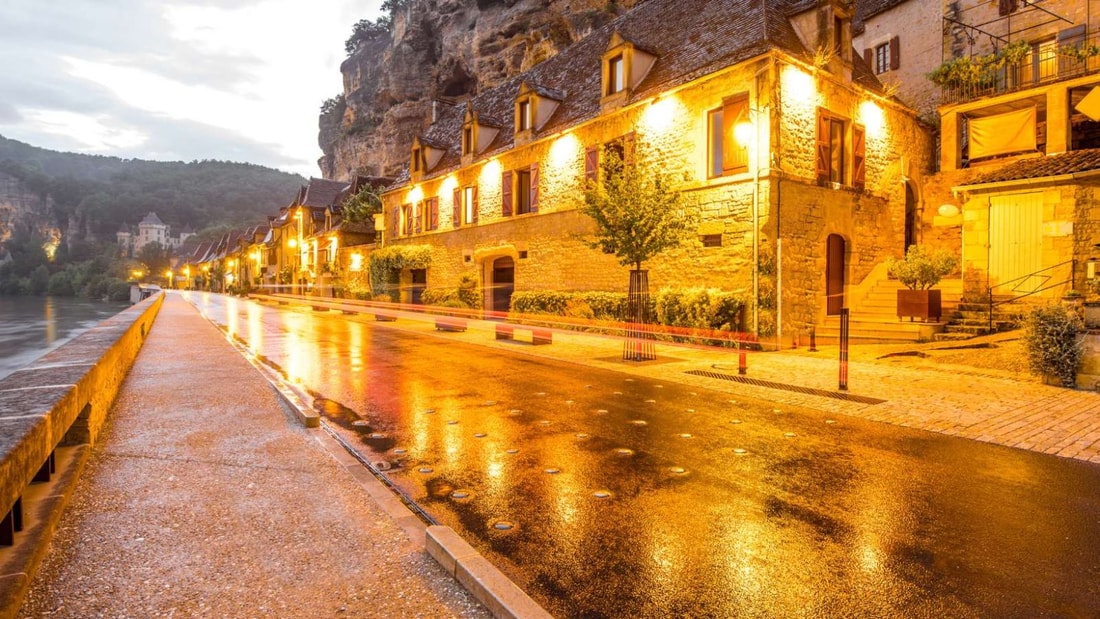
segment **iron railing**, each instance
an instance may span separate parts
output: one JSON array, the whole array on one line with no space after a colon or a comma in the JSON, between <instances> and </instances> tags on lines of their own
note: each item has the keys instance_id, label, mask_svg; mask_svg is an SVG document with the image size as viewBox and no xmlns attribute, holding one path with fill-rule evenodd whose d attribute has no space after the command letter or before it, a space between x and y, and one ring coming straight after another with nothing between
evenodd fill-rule
<instances>
[{"instance_id":1,"label":"iron railing","mask_svg":"<svg viewBox=\"0 0 1100 619\"><path fill-rule=\"evenodd\" d=\"M1053 46L1047 47L1040 45L1019 62L994 65L979 69L975 76L963 82L948 83L941 86L941 104L960 103L985 96L1009 93L1055 82L1100 72L1100 55L1088 55L1087 51L1100 44L1100 35L1094 34L1086 39L1075 40L1061 48Z\"/></svg>"},{"instance_id":2,"label":"iron railing","mask_svg":"<svg viewBox=\"0 0 1100 619\"><path fill-rule=\"evenodd\" d=\"M1001 305L1013 302L1026 297L1067 284L1073 285L1076 275L1076 258L988 287L988 328L992 333L993 327L993 315L995 307ZM1069 278L1053 281L1058 276L1055 272L1068 265L1069 267ZM995 301L995 293L996 289L1007 289L1007 292L1000 293L1003 298ZM1030 288L1030 284L1034 284L1034 288L1024 292L1025 284ZM1035 278L1038 280L1033 282L1031 278Z\"/></svg>"}]
</instances>

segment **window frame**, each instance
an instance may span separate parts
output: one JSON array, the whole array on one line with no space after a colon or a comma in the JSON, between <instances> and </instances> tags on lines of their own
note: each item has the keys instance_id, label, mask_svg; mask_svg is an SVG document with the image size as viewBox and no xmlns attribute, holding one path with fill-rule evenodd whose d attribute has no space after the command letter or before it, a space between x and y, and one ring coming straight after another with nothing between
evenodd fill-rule
<instances>
[{"instance_id":1,"label":"window frame","mask_svg":"<svg viewBox=\"0 0 1100 619\"><path fill-rule=\"evenodd\" d=\"M733 95L724 99L721 106L708 111L706 119L707 143L707 178L713 179L747 173L749 169L749 158L748 145L739 146L733 134L734 129L738 123L750 113L748 92ZM737 118L726 119L727 114ZM716 125L716 121L720 116L720 122ZM727 152L731 154L727 161ZM720 161L715 159L720 156Z\"/></svg>"},{"instance_id":2,"label":"window frame","mask_svg":"<svg viewBox=\"0 0 1100 619\"><path fill-rule=\"evenodd\" d=\"M624 53L618 53L608 58L607 63L608 78L606 95L610 96L626 91L626 59Z\"/></svg>"},{"instance_id":3,"label":"window frame","mask_svg":"<svg viewBox=\"0 0 1100 619\"><path fill-rule=\"evenodd\" d=\"M885 73L890 70L890 64L891 42L888 40L873 47L873 71L876 75Z\"/></svg>"}]
</instances>

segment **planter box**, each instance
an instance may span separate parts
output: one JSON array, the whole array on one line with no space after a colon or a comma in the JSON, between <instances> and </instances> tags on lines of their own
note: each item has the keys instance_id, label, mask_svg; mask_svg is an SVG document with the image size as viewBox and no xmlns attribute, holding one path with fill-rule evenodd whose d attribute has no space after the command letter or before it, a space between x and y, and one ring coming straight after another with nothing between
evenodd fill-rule
<instances>
[{"instance_id":1,"label":"planter box","mask_svg":"<svg viewBox=\"0 0 1100 619\"><path fill-rule=\"evenodd\" d=\"M937 289L916 290L900 289L897 292L897 314L899 318L909 317L911 321L915 318L920 318L925 321L939 321L942 313L941 291Z\"/></svg>"},{"instance_id":2,"label":"planter box","mask_svg":"<svg viewBox=\"0 0 1100 619\"><path fill-rule=\"evenodd\" d=\"M1094 302L1084 302L1083 316L1086 327L1092 329L1100 328L1100 303Z\"/></svg>"}]
</instances>

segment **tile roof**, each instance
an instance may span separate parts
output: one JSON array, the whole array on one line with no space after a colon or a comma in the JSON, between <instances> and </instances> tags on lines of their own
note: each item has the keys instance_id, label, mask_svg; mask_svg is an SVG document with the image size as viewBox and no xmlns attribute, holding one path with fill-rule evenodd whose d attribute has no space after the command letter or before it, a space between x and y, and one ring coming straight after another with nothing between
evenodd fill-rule
<instances>
[{"instance_id":1,"label":"tile roof","mask_svg":"<svg viewBox=\"0 0 1100 619\"><path fill-rule=\"evenodd\" d=\"M1052 155L1019 160L979 177L964 186L969 186L993 183L1068 175L1091 171L1100 170L1100 148L1073 151Z\"/></svg>"},{"instance_id":2,"label":"tile roof","mask_svg":"<svg viewBox=\"0 0 1100 619\"><path fill-rule=\"evenodd\" d=\"M311 178L308 184L304 186L304 193L300 193L301 198L299 204L303 206L323 208L334 205L342 192L348 187L348 183L325 179Z\"/></svg>"},{"instance_id":3,"label":"tile roof","mask_svg":"<svg viewBox=\"0 0 1100 619\"><path fill-rule=\"evenodd\" d=\"M548 135L598 116L600 112L601 86L600 61L612 36L616 32L639 49L649 50L658 58L647 76L634 90L628 103L645 99L776 48L803 58L809 54L785 14L791 4L790 0L648 0L542 63L496 87L482 92L466 103L450 107L439 105L437 120L421 137L447 147L445 155L425 177L432 177L460 166L459 144L463 118L467 105L481 114L499 118L511 118L514 113L514 102L522 82L547 92L568 87L568 92L554 92L554 96L566 94L563 102L540 130L539 135ZM514 126L505 121L493 143L481 156L488 156L512 147ZM408 174L405 170L390 187L398 187L408 182Z\"/></svg>"},{"instance_id":4,"label":"tile roof","mask_svg":"<svg viewBox=\"0 0 1100 619\"><path fill-rule=\"evenodd\" d=\"M149 212L141 221L138 225L144 224L161 226L165 225L161 219L153 212Z\"/></svg>"},{"instance_id":5,"label":"tile roof","mask_svg":"<svg viewBox=\"0 0 1100 619\"><path fill-rule=\"evenodd\" d=\"M890 9L909 1L910 0L856 0L856 12L852 21L853 29L853 34L858 34L864 31L866 20Z\"/></svg>"}]
</instances>

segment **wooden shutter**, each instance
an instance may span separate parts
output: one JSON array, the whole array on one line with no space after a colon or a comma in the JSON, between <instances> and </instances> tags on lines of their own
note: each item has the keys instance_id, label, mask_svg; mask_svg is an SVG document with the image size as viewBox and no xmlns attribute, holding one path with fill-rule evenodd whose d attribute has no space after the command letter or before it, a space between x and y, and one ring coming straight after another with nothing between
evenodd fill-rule
<instances>
[{"instance_id":1,"label":"wooden shutter","mask_svg":"<svg viewBox=\"0 0 1100 619\"><path fill-rule=\"evenodd\" d=\"M873 50L870 48L865 48L863 51L863 57L865 62L868 67L874 70L873 57Z\"/></svg>"},{"instance_id":2,"label":"wooden shutter","mask_svg":"<svg viewBox=\"0 0 1100 619\"><path fill-rule=\"evenodd\" d=\"M530 169L530 177L529 179L530 189L529 213L537 213L538 209L539 191L538 187L539 179L539 163L537 162L531 164Z\"/></svg>"},{"instance_id":3,"label":"wooden shutter","mask_svg":"<svg viewBox=\"0 0 1100 619\"><path fill-rule=\"evenodd\" d=\"M513 212L513 174L510 170L502 173L501 189L502 197L502 215L509 218Z\"/></svg>"},{"instance_id":4,"label":"wooden shutter","mask_svg":"<svg viewBox=\"0 0 1100 619\"><path fill-rule=\"evenodd\" d=\"M623 162L624 166L629 166L634 164L635 156L635 132L630 132L623 137Z\"/></svg>"},{"instance_id":5,"label":"wooden shutter","mask_svg":"<svg viewBox=\"0 0 1100 619\"><path fill-rule=\"evenodd\" d=\"M413 221L413 230L416 234L420 234L422 231L422 223L421 219L422 215L422 202L413 205L411 209Z\"/></svg>"},{"instance_id":6,"label":"wooden shutter","mask_svg":"<svg viewBox=\"0 0 1100 619\"><path fill-rule=\"evenodd\" d=\"M722 157L723 174L727 174L747 171L748 164L747 145L740 145L735 138L737 124L747 120L748 108L748 94L743 94L723 100Z\"/></svg>"},{"instance_id":7,"label":"wooden shutter","mask_svg":"<svg viewBox=\"0 0 1100 619\"><path fill-rule=\"evenodd\" d=\"M472 223L477 223L479 215L478 187L475 184L472 188Z\"/></svg>"},{"instance_id":8,"label":"wooden shutter","mask_svg":"<svg viewBox=\"0 0 1100 619\"><path fill-rule=\"evenodd\" d=\"M817 183L822 186L828 186L830 179L830 119L827 113L819 107L817 115L817 129L815 155L815 174Z\"/></svg>"},{"instance_id":9,"label":"wooden shutter","mask_svg":"<svg viewBox=\"0 0 1100 619\"><path fill-rule=\"evenodd\" d=\"M1006 16L1016 11L1017 7L1017 0L999 0L998 5L998 12L999 16Z\"/></svg>"},{"instance_id":10,"label":"wooden shutter","mask_svg":"<svg viewBox=\"0 0 1100 619\"><path fill-rule=\"evenodd\" d=\"M400 207L394 207L393 210L392 235L394 237L399 236L400 232L400 226L401 216Z\"/></svg>"},{"instance_id":11,"label":"wooden shutter","mask_svg":"<svg viewBox=\"0 0 1100 619\"><path fill-rule=\"evenodd\" d=\"M890 59L890 70L898 70L900 67L900 36L896 36L891 39L889 43Z\"/></svg>"},{"instance_id":12,"label":"wooden shutter","mask_svg":"<svg viewBox=\"0 0 1100 619\"><path fill-rule=\"evenodd\" d=\"M585 181L593 183L597 182L598 178L599 146L591 146L586 148L585 153Z\"/></svg>"},{"instance_id":13,"label":"wooden shutter","mask_svg":"<svg viewBox=\"0 0 1100 619\"><path fill-rule=\"evenodd\" d=\"M461 223L461 214L462 216L461 205L462 192L461 188L456 188L453 193L453 226L456 228L460 227Z\"/></svg>"},{"instance_id":14,"label":"wooden shutter","mask_svg":"<svg viewBox=\"0 0 1100 619\"><path fill-rule=\"evenodd\" d=\"M852 185L857 189L862 190L865 186L865 130L863 126L858 124L852 124L853 168Z\"/></svg>"},{"instance_id":15,"label":"wooden shutter","mask_svg":"<svg viewBox=\"0 0 1100 619\"><path fill-rule=\"evenodd\" d=\"M439 200L437 196L429 199L429 230L438 230L439 213L438 204Z\"/></svg>"}]
</instances>

